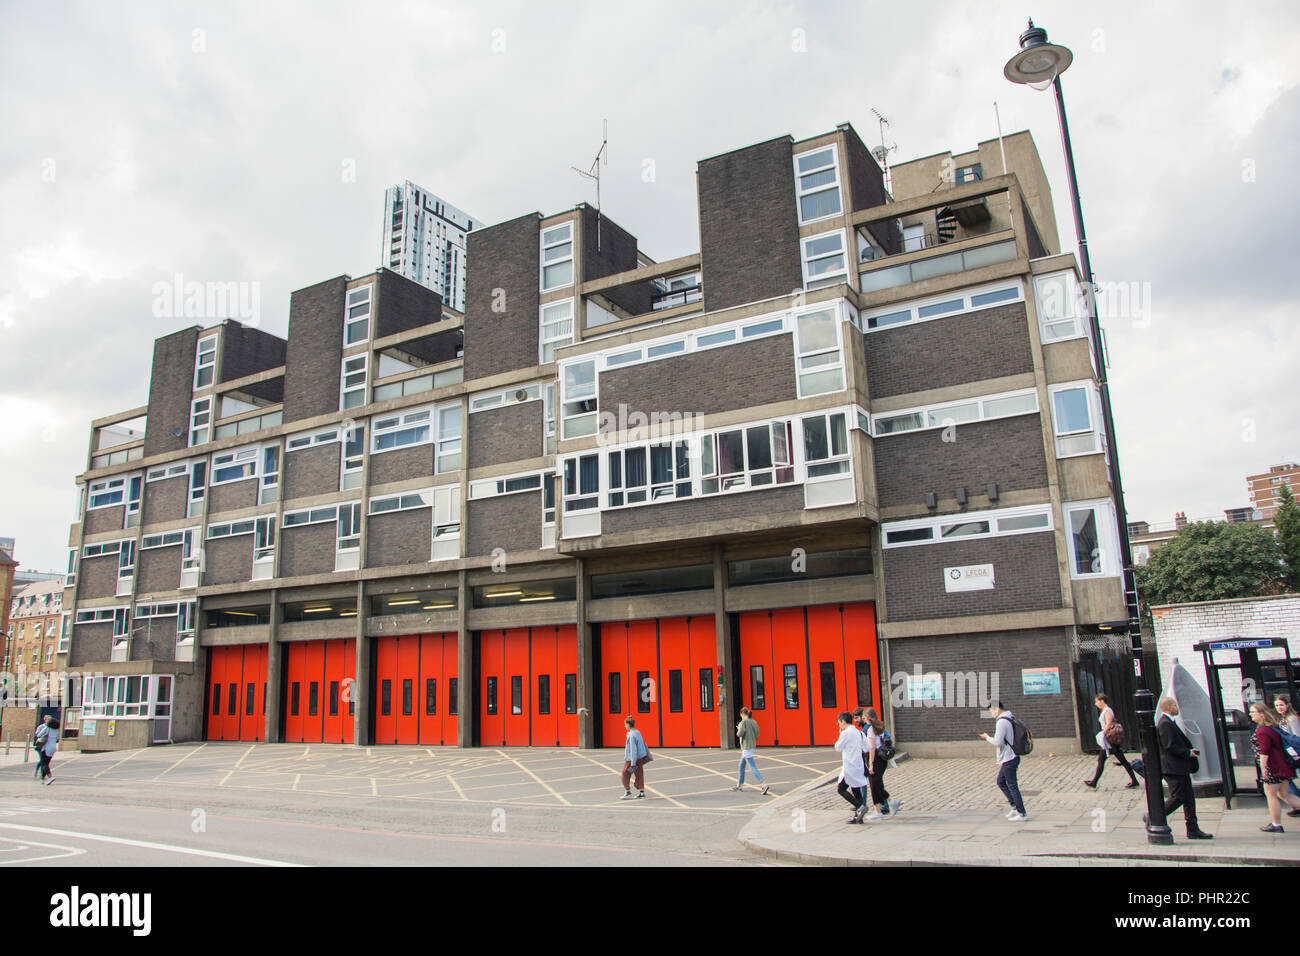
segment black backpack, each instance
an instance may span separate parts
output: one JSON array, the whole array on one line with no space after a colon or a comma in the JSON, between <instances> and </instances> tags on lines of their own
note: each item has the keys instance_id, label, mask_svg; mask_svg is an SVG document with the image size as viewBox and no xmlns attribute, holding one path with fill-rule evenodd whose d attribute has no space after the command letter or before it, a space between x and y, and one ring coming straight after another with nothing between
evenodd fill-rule
<instances>
[{"instance_id":1,"label":"black backpack","mask_svg":"<svg viewBox=\"0 0 1300 956\"><path fill-rule=\"evenodd\" d=\"M1033 739L1032 734L1026 725L1014 716L1007 714L1003 714L998 719L1006 719L1011 722L1013 730L1011 749L1016 756L1024 756L1033 752Z\"/></svg>"}]
</instances>

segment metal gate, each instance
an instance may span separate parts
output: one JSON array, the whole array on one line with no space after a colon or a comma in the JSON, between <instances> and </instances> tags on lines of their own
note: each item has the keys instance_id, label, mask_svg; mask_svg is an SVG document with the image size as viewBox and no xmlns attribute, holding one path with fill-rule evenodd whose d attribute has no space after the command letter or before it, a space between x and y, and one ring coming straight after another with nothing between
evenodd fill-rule
<instances>
[{"instance_id":1,"label":"metal gate","mask_svg":"<svg viewBox=\"0 0 1300 956\"><path fill-rule=\"evenodd\" d=\"M1100 752L1095 738L1099 728L1099 713L1094 702L1095 694L1106 693L1115 716L1125 728L1125 751L1137 750L1141 748L1137 738L1138 726L1134 700L1137 684L1132 655L1109 652L1085 653L1074 664L1075 683L1077 696L1076 703L1079 718L1080 742L1083 750L1088 753Z\"/></svg>"}]
</instances>

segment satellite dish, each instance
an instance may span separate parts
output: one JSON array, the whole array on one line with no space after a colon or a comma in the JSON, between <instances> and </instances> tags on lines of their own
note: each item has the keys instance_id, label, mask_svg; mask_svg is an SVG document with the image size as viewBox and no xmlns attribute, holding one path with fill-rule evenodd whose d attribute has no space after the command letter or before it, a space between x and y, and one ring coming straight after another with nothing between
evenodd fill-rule
<instances>
[{"instance_id":1,"label":"satellite dish","mask_svg":"<svg viewBox=\"0 0 1300 956\"><path fill-rule=\"evenodd\" d=\"M527 389L518 389L515 393L515 400L518 402L522 402L526 400L528 396Z\"/></svg>"}]
</instances>

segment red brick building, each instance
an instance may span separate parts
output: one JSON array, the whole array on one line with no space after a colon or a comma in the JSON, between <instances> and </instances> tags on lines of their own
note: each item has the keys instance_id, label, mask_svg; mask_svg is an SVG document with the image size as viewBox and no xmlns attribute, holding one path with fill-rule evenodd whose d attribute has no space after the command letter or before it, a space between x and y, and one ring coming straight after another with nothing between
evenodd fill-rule
<instances>
[{"instance_id":1,"label":"red brick building","mask_svg":"<svg viewBox=\"0 0 1300 956\"><path fill-rule=\"evenodd\" d=\"M1284 463L1272 466L1267 473L1247 477L1247 483L1253 507L1258 510L1263 518L1268 519L1272 518L1281 503L1280 492L1283 484L1288 484L1295 493L1300 487L1300 464L1292 463Z\"/></svg>"}]
</instances>

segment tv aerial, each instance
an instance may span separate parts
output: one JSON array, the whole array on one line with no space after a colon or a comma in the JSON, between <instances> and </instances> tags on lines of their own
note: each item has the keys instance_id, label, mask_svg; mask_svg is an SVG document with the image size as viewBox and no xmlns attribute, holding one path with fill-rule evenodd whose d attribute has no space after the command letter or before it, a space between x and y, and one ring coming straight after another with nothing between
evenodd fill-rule
<instances>
[{"instance_id":1,"label":"tv aerial","mask_svg":"<svg viewBox=\"0 0 1300 956\"><path fill-rule=\"evenodd\" d=\"M571 168L581 176L595 181L596 187L597 236L597 251L601 250L600 209L600 185L601 179L600 166L608 166L608 122L606 118L603 122L603 135L602 142L589 169L584 170L572 165Z\"/></svg>"}]
</instances>

